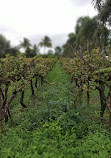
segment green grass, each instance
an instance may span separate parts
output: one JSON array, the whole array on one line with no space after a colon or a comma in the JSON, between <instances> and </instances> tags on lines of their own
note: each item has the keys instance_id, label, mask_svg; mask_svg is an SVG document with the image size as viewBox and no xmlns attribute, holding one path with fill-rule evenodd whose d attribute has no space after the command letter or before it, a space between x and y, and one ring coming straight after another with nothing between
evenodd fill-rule
<instances>
[{"instance_id":1,"label":"green grass","mask_svg":"<svg viewBox=\"0 0 111 158\"><path fill-rule=\"evenodd\" d=\"M24 110L21 106L19 102L19 97L13 100L13 102L11 105L11 113L13 117L13 123L9 120L8 124L4 126L7 131L6 135L0 135L0 139L1 143L0 148L0 157L3 158L111 158L111 141L110 134L105 127L101 125L99 117L99 103L97 97L97 92L94 91L92 94L92 98L90 108L86 104L85 93L81 102L78 96L77 106L74 110L74 94L71 93L71 89L74 88L76 89L71 82L70 76L62 69L59 61L58 60L53 69L48 73L47 77L48 83L38 88L40 89L35 89L35 95L32 97L29 86L25 91L25 97L24 101L28 108Z\"/></svg>"}]
</instances>

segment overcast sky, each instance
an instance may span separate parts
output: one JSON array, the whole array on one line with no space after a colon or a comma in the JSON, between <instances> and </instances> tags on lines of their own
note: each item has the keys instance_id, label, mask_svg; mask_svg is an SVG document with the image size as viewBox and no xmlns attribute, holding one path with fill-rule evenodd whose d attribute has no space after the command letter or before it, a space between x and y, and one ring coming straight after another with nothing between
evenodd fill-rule
<instances>
[{"instance_id":1,"label":"overcast sky","mask_svg":"<svg viewBox=\"0 0 111 158\"><path fill-rule=\"evenodd\" d=\"M45 35L47 35L52 39L53 47L54 47L58 45L62 45L66 42L67 38L67 36L70 32L74 32L74 28L76 24L77 19L81 16L85 16L88 15L91 17L95 16L97 13L92 4L91 5L92 0L0 0L0 34L1 34L5 35L8 40L10 40L12 45L16 45L25 37L30 39L32 43L38 44Z\"/></svg>"}]
</instances>

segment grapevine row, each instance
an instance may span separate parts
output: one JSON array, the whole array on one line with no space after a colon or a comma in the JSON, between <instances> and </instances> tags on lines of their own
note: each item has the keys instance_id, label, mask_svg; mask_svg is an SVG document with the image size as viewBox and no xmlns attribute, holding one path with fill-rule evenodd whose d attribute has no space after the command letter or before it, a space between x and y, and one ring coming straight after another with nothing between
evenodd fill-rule
<instances>
[{"instance_id":1,"label":"grapevine row","mask_svg":"<svg viewBox=\"0 0 111 158\"><path fill-rule=\"evenodd\" d=\"M78 52L71 46L71 48L75 54L75 58L71 59L72 58L61 58L61 63L64 68L71 76L71 82L74 82L75 84L78 88L80 93L81 93L84 91L86 92L87 96L87 103L89 106L90 102L90 92L93 90L97 89L99 93L100 102L101 106L100 115L102 123L104 123L104 113L107 106L109 110L109 129L111 125L111 51L108 46L107 48L106 46L105 51L101 51L99 48L92 50L92 52L90 54L87 52L84 53L84 55ZM107 94L106 92L107 90Z\"/></svg>"},{"instance_id":2,"label":"grapevine row","mask_svg":"<svg viewBox=\"0 0 111 158\"><path fill-rule=\"evenodd\" d=\"M50 69L52 69L53 66L56 61L56 59L52 58L36 58L38 57L31 58L27 58L22 54L17 54L19 55L15 57L13 56L7 55L5 59L1 59L0 64L0 117L1 129L3 133L3 122L4 118L6 123L8 121L8 117L11 117L9 107L13 99L20 93L21 95L20 102L23 108L26 108L26 106L24 103L24 97L25 89L29 84L31 88L32 95L34 95L34 79L35 81L35 85L36 89L38 85L37 81L41 82L41 86L45 80L46 75ZM11 90L11 95L10 92L10 88Z\"/></svg>"}]
</instances>

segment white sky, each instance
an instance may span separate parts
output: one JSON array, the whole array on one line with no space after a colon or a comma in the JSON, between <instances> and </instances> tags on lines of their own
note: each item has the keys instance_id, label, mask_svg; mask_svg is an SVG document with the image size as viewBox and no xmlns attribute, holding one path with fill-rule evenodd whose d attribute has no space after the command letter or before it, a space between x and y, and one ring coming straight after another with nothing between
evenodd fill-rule
<instances>
[{"instance_id":1,"label":"white sky","mask_svg":"<svg viewBox=\"0 0 111 158\"><path fill-rule=\"evenodd\" d=\"M7 38L9 40L11 40L12 45L16 45L20 43L18 42L24 38L22 37L30 38L31 42L36 44L39 43L44 36L47 35L52 39L53 46L55 47L55 46L64 44L67 39L67 35L71 32L74 32L74 26L75 28L77 18L81 16L85 16L87 15L91 16L91 17L96 15L97 14L94 8L95 7L91 5L92 0L0 0L0 34L4 34Z\"/></svg>"}]
</instances>

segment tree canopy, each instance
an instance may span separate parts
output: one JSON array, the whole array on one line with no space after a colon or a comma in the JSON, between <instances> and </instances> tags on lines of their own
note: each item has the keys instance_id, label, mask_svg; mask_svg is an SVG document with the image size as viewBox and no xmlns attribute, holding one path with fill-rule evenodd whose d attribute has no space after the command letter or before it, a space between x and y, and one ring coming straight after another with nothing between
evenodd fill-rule
<instances>
[{"instance_id":1,"label":"tree canopy","mask_svg":"<svg viewBox=\"0 0 111 158\"><path fill-rule=\"evenodd\" d=\"M70 46L69 45L73 46L76 50L78 50L81 54L86 51L90 53L92 49L96 48L97 47L104 48L104 46L108 45L109 30L108 29L103 23L101 23L98 17L99 16L96 16L92 18L88 16L83 16L85 17L79 17L76 24L75 29L75 33L71 33L68 35L68 39L66 43L64 44L63 49L63 56L67 56L72 57L74 56L74 54L71 50Z\"/></svg>"},{"instance_id":2,"label":"tree canopy","mask_svg":"<svg viewBox=\"0 0 111 158\"><path fill-rule=\"evenodd\" d=\"M102 22L103 20L103 23L108 22L109 22L110 26L111 24L111 0L93 0L93 2L95 7L95 9L96 7L99 12L99 17Z\"/></svg>"},{"instance_id":3,"label":"tree canopy","mask_svg":"<svg viewBox=\"0 0 111 158\"><path fill-rule=\"evenodd\" d=\"M0 34L0 58L1 58L5 57L6 51L10 49L11 45L10 47L10 41L7 40L4 35Z\"/></svg>"},{"instance_id":4,"label":"tree canopy","mask_svg":"<svg viewBox=\"0 0 111 158\"><path fill-rule=\"evenodd\" d=\"M62 55L62 48L58 46L56 47L55 48L55 55L59 57Z\"/></svg>"}]
</instances>

